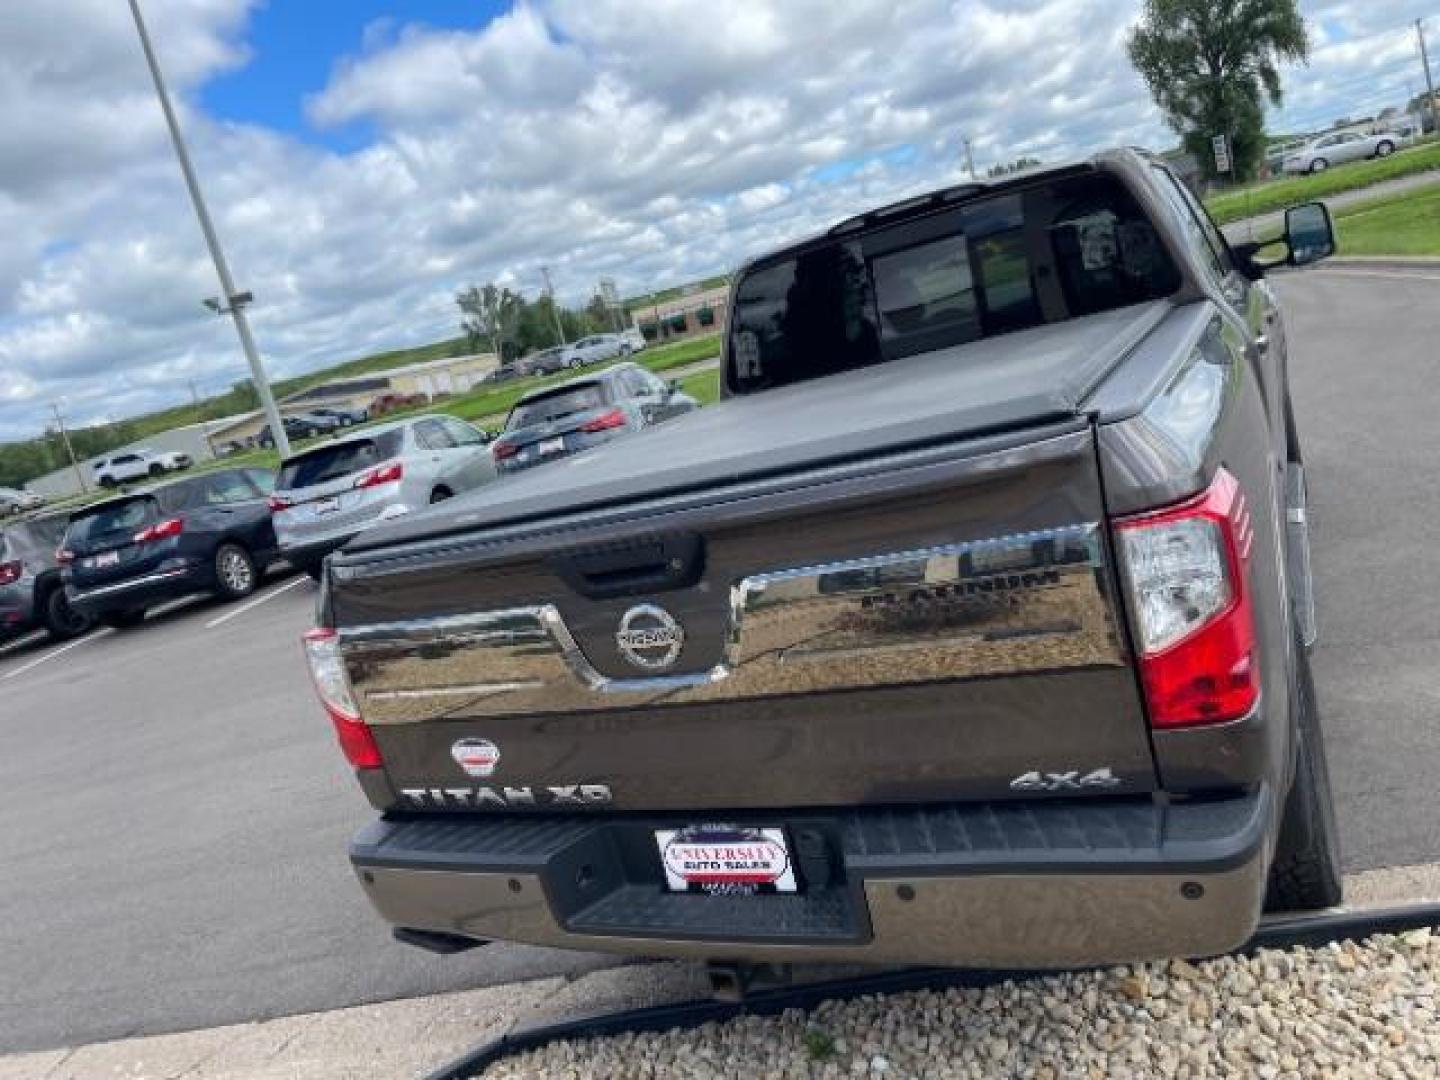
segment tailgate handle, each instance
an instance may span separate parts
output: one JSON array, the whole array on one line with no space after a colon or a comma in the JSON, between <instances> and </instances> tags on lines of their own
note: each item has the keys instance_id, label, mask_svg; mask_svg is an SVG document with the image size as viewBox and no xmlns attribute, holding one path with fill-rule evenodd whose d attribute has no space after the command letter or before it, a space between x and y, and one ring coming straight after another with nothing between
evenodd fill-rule
<instances>
[{"instance_id":1,"label":"tailgate handle","mask_svg":"<svg viewBox=\"0 0 1440 1080\"><path fill-rule=\"evenodd\" d=\"M693 586L704 571L704 544L697 534L678 534L569 551L550 559L551 568L575 591L586 598L597 599L652 593Z\"/></svg>"}]
</instances>

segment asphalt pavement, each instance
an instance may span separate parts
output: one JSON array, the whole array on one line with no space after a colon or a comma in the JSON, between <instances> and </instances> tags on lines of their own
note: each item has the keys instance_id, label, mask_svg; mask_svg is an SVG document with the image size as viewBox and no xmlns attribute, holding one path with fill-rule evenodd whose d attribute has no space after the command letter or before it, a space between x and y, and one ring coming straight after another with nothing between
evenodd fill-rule
<instances>
[{"instance_id":1,"label":"asphalt pavement","mask_svg":"<svg viewBox=\"0 0 1440 1080\"><path fill-rule=\"evenodd\" d=\"M353 882L344 854L350 833L371 814L347 770L309 686L297 640L312 618L314 591L307 578L270 582L258 603L242 608L201 601L164 614L134 631L98 634L61 648L37 641L0 652L0 1015L0 1051L43 1048L242 1021L579 972L614 963L614 959L498 944L443 960L394 943ZM1440 503L1433 491L1440 382L1440 270L1330 265L1276 279L1288 309L1293 388L1311 487L1321 638L1316 664L1348 871L1440 860L1440 805L1430 785L1440 768L1440 651L1426 557L1440 528Z\"/></svg>"}]
</instances>

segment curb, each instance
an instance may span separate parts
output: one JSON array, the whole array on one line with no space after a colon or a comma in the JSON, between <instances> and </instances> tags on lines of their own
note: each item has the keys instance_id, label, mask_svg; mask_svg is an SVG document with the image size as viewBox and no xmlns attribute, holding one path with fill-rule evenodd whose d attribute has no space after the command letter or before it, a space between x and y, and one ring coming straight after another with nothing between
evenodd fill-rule
<instances>
[{"instance_id":1,"label":"curb","mask_svg":"<svg viewBox=\"0 0 1440 1080\"><path fill-rule=\"evenodd\" d=\"M736 1003L703 1000L622 1011L532 1028L492 1039L427 1076L425 1080L472 1080L491 1065L515 1054L531 1051L560 1040L691 1029L744 1016L773 1016L792 1009L811 1010L823 1002L923 990L984 987L1007 981L1026 981L1054 975L1055 971L971 970L916 968L760 992ZM1261 950L1320 946L1338 941L1440 926L1440 901L1369 909L1334 908L1314 914L1266 919L1249 942L1235 951L1242 956Z\"/></svg>"}]
</instances>

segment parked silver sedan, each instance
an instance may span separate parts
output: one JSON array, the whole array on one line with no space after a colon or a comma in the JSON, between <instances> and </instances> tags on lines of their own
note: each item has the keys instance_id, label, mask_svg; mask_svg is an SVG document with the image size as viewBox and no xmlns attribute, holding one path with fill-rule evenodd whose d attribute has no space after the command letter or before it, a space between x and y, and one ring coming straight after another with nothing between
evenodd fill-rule
<instances>
[{"instance_id":1,"label":"parked silver sedan","mask_svg":"<svg viewBox=\"0 0 1440 1080\"><path fill-rule=\"evenodd\" d=\"M327 442L283 460L270 501L280 553L289 562L318 577L324 557L368 527L443 500L493 480L497 471L485 433L462 421L445 415L420 415L366 429L345 438Z\"/></svg>"},{"instance_id":2,"label":"parked silver sedan","mask_svg":"<svg viewBox=\"0 0 1440 1080\"><path fill-rule=\"evenodd\" d=\"M1402 140L1393 132L1364 135L1353 132L1342 132L1322 137L1290 153L1283 161L1283 171L1287 173L1319 173L1334 165L1365 159L1388 157Z\"/></svg>"}]
</instances>

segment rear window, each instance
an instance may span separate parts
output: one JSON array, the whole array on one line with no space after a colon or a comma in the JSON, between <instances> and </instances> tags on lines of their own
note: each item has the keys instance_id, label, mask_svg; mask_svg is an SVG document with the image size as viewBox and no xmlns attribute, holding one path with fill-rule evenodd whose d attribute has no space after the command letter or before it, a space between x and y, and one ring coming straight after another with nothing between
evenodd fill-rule
<instances>
[{"instance_id":1,"label":"rear window","mask_svg":"<svg viewBox=\"0 0 1440 1080\"><path fill-rule=\"evenodd\" d=\"M65 537L65 545L71 549L82 550L114 543L152 523L156 516L156 504L149 495L98 504L94 507L80 510L73 515Z\"/></svg>"},{"instance_id":2,"label":"rear window","mask_svg":"<svg viewBox=\"0 0 1440 1080\"><path fill-rule=\"evenodd\" d=\"M604 407L607 403L604 391L599 383L573 385L517 404L509 415L505 427L505 431L513 431L525 427L561 419L574 414Z\"/></svg>"},{"instance_id":3,"label":"rear window","mask_svg":"<svg viewBox=\"0 0 1440 1080\"><path fill-rule=\"evenodd\" d=\"M751 269L736 285L725 380L731 392L748 393L950 347L984 338L1168 296L1180 287L1180 275L1151 224L1125 187L1111 176L1095 174L1051 180L894 225L878 226Z\"/></svg>"},{"instance_id":4,"label":"rear window","mask_svg":"<svg viewBox=\"0 0 1440 1080\"><path fill-rule=\"evenodd\" d=\"M287 460L280 467L275 485L276 490L294 490L328 482L366 469L398 455L402 447L403 435L399 429L381 433L374 437L323 446Z\"/></svg>"}]
</instances>

